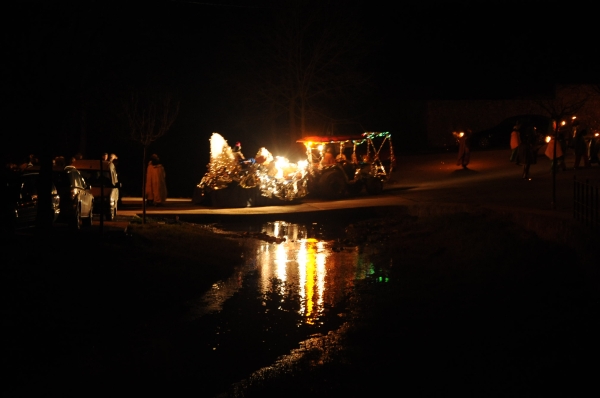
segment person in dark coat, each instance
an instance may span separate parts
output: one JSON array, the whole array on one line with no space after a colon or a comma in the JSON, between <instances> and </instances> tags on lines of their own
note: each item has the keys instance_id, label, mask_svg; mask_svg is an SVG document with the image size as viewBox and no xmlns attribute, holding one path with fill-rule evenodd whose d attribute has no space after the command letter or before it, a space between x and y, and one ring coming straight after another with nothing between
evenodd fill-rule
<instances>
[{"instance_id":1,"label":"person in dark coat","mask_svg":"<svg viewBox=\"0 0 600 398\"><path fill-rule=\"evenodd\" d=\"M472 134L471 130L466 130L464 134L458 138L459 148L458 154L457 165L463 166L463 169L467 169L470 161L470 146L471 134Z\"/></svg>"},{"instance_id":2,"label":"person in dark coat","mask_svg":"<svg viewBox=\"0 0 600 398\"><path fill-rule=\"evenodd\" d=\"M594 163L599 164L600 164L600 160L599 156L600 150L600 135L596 132L590 141L590 147L589 151L590 157L590 165Z\"/></svg>"},{"instance_id":3,"label":"person in dark coat","mask_svg":"<svg viewBox=\"0 0 600 398\"><path fill-rule=\"evenodd\" d=\"M510 162L515 162L516 158L517 158L518 148L520 144L521 139L520 136L520 125L518 124L513 127L513 128L510 139L511 154L509 158ZM520 165L518 162L515 164Z\"/></svg>"},{"instance_id":4,"label":"person in dark coat","mask_svg":"<svg viewBox=\"0 0 600 398\"><path fill-rule=\"evenodd\" d=\"M585 136L587 133L587 129L581 129L576 131L573 141L573 145L575 154L575 159L574 168L578 169L581 161L583 158L584 167L589 169L590 165L590 159L588 155L588 146L585 140Z\"/></svg>"},{"instance_id":5,"label":"person in dark coat","mask_svg":"<svg viewBox=\"0 0 600 398\"><path fill-rule=\"evenodd\" d=\"M517 159L517 163L523 164L523 169L522 178L530 180L529 173L530 169L530 165L536 162L538 147L538 138L536 133L534 129L527 129L521 132L521 141L518 148Z\"/></svg>"}]
</instances>

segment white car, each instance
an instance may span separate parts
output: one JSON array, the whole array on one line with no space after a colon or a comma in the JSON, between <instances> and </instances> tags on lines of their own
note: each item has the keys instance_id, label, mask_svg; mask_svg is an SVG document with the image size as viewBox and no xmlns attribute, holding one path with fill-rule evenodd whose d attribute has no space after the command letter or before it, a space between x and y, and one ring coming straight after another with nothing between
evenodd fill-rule
<instances>
[{"instance_id":1,"label":"white car","mask_svg":"<svg viewBox=\"0 0 600 398\"><path fill-rule=\"evenodd\" d=\"M75 161L74 165L88 184L91 186L91 191L94 197L95 206L94 210L98 212L108 220L114 220L117 215L120 183L119 183L115 167L113 163L108 161L82 159Z\"/></svg>"}]
</instances>

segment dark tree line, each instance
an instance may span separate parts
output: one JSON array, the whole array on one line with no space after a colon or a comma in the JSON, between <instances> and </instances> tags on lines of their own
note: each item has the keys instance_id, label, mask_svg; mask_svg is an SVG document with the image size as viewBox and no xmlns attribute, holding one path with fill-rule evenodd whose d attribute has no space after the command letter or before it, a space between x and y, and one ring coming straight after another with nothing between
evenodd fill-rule
<instances>
[{"instance_id":1,"label":"dark tree line","mask_svg":"<svg viewBox=\"0 0 600 398\"><path fill-rule=\"evenodd\" d=\"M277 7L273 7L260 23L255 26L251 36L241 41L242 47L238 53L241 68L245 73L236 76L233 86L243 99L245 115L244 120L262 127L263 131L270 131L272 138L293 141L308 133L324 132L331 123L356 119L357 115L365 112L363 101L372 87L364 67L370 47L359 15L360 9L351 2L345 2L293 0L278 3Z\"/></svg>"}]
</instances>

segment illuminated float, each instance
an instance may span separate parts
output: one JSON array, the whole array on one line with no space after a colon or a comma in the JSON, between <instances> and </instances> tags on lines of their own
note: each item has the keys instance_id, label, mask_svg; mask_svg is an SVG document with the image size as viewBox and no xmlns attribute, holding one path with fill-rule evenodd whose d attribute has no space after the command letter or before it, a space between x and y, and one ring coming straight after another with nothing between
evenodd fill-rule
<instances>
[{"instance_id":1,"label":"illuminated float","mask_svg":"<svg viewBox=\"0 0 600 398\"><path fill-rule=\"evenodd\" d=\"M381 194L385 183L389 181L392 172L395 166L395 159L390 132L366 132L358 135L338 136L313 136L305 137L297 141L305 146L307 155L309 180L308 188L311 195L329 199L338 199L348 195L358 194L364 190L371 195Z\"/></svg>"},{"instance_id":2,"label":"illuminated float","mask_svg":"<svg viewBox=\"0 0 600 398\"><path fill-rule=\"evenodd\" d=\"M350 195L355 195L365 190L367 194L374 195L381 193L384 185L390 178L395 164L395 159L390 132L366 132L358 135L338 136L313 136L305 137L297 141L306 147L306 159L291 164L286 158L272 155L266 148L260 148L255 157L245 161L236 147L232 148L220 134L214 132L210 140L211 156L206 174L195 188L193 203L220 207L250 207L270 205L279 205L299 200L309 195L329 199L337 199Z\"/></svg>"},{"instance_id":3,"label":"illuminated float","mask_svg":"<svg viewBox=\"0 0 600 398\"><path fill-rule=\"evenodd\" d=\"M219 133L213 133L210 142L211 157L206 173L196 188L194 194L194 203L219 207L250 207L270 205L279 205L305 197L308 193L308 173L306 160L291 164L286 158L278 156L274 157L266 148L260 148L255 157L243 162L235 151Z\"/></svg>"}]
</instances>

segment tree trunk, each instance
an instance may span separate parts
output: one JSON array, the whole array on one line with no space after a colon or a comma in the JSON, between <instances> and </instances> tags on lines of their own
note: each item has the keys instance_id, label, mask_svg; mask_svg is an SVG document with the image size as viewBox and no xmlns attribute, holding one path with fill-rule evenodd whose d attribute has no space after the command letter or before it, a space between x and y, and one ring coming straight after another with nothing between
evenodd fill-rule
<instances>
[{"instance_id":1,"label":"tree trunk","mask_svg":"<svg viewBox=\"0 0 600 398\"><path fill-rule=\"evenodd\" d=\"M551 165L552 163L552 210L556 209L556 182L557 162L556 155L557 145L559 145L558 136L559 128L559 124L557 121L554 131L553 159Z\"/></svg>"},{"instance_id":2,"label":"tree trunk","mask_svg":"<svg viewBox=\"0 0 600 398\"><path fill-rule=\"evenodd\" d=\"M39 138L46 143L41 148L41 152L39 156L40 168L39 176L37 184L38 202L36 221L36 234L45 235L50 233L53 223L53 218L51 193L53 184L52 179L52 171L53 167L52 158L53 160L51 146L48 142L50 138L50 133L42 137Z\"/></svg>"},{"instance_id":3,"label":"tree trunk","mask_svg":"<svg viewBox=\"0 0 600 398\"><path fill-rule=\"evenodd\" d=\"M142 190L142 211L143 215L142 220L142 224L146 224L146 192L145 192L147 176L147 168L146 164L147 150L147 146L143 146L143 169Z\"/></svg>"},{"instance_id":4,"label":"tree trunk","mask_svg":"<svg viewBox=\"0 0 600 398\"><path fill-rule=\"evenodd\" d=\"M297 134L296 115L296 102L294 99L290 100L289 115L289 120L290 136L292 140L292 142L296 141L298 138Z\"/></svg>"},{"instance_id":5,"label":"tree trunk","mask_svg":"<svg viewBox=\"0 0 600 398\"><path fill-rule=\"evenodd\" d=\"M304 97L302 96L300 100L301 101L300 106L300 133L298 138L302 137L305 135L306 131L306 105Z\"/></svg>"}]
</instances>

